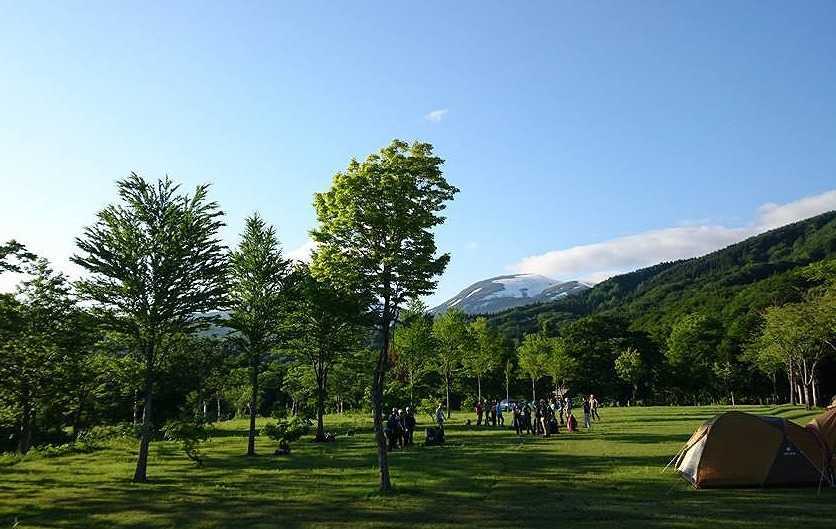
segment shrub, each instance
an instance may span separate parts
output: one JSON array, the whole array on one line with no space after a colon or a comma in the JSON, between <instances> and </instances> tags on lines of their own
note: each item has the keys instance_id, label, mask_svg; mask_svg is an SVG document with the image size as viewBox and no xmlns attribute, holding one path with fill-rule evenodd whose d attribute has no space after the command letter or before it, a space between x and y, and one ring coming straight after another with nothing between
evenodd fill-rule
<instances>
[{"instance_id":1,"label":"shrub","mask_svg":"<svg viewBox=\"0 0 836 529\"><path fill-rule=\"evenodd\" d=\"M204 461L199 449L200 444L208 440L210 433L203 419L194 419L192 420L173 420L166 423L162 429L163 439L175 442L180 445L188 458L199 465Z\"/></svg>"},{"instance_id":2,"label":"shrub","mask_svg":"<svg viewBox=\"0 0 836 529\"><path fill-rule=\"evenodd\" d=\"M304 435L308 433L310 426L306 420L295 416L278 421L276 424L267 424L264 428L264 432L272 439L279 443L279 448L275 454L286 454L290 453L290 443L296 441Z\"/></svg>"}]
</instances>

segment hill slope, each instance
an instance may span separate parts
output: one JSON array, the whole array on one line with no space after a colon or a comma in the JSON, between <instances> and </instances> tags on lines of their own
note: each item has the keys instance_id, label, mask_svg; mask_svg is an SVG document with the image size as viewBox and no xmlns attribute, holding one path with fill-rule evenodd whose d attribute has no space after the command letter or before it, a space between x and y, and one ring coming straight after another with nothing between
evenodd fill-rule
<instances>
[{"instance_id":1,"label":"hill slope","mask_svg":"<svg viewBox=\"0 0 836 529\"><path fill-rule=\"evenodd\" d=\"M564 323L591 314L606 313L615 314L630 320L634 328L645 330L660 340L664 338L673 322L684 314L696 311L707 312L722 318L731 327L727 330L735 336L750 332L750 321L756 318L755 312L766 306L798 298L805 289L804 281L796 272L802 267L813 262L836 256L836 212L832 211L812 218L769 231L701 257L661 264L611 278L576 296L550 303L514 309L494 315L491 320L508 336L517 338L544 325L560 326Z\"/></svg>"}]
</instances>

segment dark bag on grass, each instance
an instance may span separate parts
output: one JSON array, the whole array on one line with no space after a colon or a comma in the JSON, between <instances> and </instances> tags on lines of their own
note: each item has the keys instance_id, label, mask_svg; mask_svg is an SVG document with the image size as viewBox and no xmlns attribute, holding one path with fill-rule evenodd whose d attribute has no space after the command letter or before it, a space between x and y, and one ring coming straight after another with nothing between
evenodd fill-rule
<instances>
[{"instance_id":1,"label":"dark bag on grass","mask_svg":"<svg viewBox=\"0 0 836 529\"><path fill-rule=\"evenodd\" d=\"M442 429L435 427L431 427L426 429L426 438L425 445L430 446L436 445L440 445L444 443L444 433Z\"/></svg>"}]
</instances>

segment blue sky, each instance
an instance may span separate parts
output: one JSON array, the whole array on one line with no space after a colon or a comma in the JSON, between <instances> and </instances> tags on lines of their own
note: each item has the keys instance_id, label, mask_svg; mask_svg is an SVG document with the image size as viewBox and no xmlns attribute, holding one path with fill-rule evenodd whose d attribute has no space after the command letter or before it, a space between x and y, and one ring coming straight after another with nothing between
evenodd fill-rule
<instances>
[{"instance_id":1,"label":"blue sky","mask_svg":"<svg viewBox=\"0 0 836 529\"><path fill-rule=\"evenodd\" d=\"M206 181L214 183L213 195L228 213L227 241L235 243L244 217L256 209L277 226L288 252L304 245L313 222L312 193L326 189L334 172L397 137L430 141L445 160L448 179L462 189L439 232L439 246L454 256L432 302L444 300L471 282L511 271L539 272L561 279L596 279L665 259L704 253L769 227L836 207L836 2L821 2L357 2L168 2L0 2L0 239L17 238L70 273L73 238L114 195L113 181L133 170L153 178L166 173L189 186Z\"/></svg>"}]
</instances>

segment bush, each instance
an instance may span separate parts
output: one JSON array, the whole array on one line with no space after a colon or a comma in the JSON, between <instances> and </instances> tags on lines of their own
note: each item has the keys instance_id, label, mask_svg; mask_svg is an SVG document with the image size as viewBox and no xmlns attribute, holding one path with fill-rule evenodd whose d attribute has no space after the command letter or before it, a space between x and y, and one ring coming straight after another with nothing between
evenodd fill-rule
<instances>
[{"instance_id":1,"label":"bush","mask_svg":"<svg viewBox=\"0 0 836 529\"><path fill-rule=\"evenodd\" d=\"M189 459L201 466L203 459L199 449L200 444L208 440L210 433L205 421L201 418L197 418L192 420L173 420L166 423L162 428L163 438L166 440L175 442L180 445Z\"/></svg>"},{"instance_id":2,"label":"bush","mask_svg":"<svg viewBox=\"0 0 836 529\"><path fill-rule=\"evenodd\" d=\"M281 420L275 424L267 424L264 428L264 432L272 439L279 443L279 448L275 454L286 454L290 453L290 443L296 441L304 435L310 430L310 424L305 420L294 416L289 418Z\"/></svg>"},{"instance_id":3,"label":"bush","mask_svg":"<svg viewBox=\"0 0 836 529\"><path fill-rule=\"evenodd\" d=\"M76 438L76 442L92 444L100 444L109 441L120 439L139 438L139 427L129 423L120 423L113 425L107 425L95 426L89 429L79 432Z\"/></svg>"}]
</instances>

